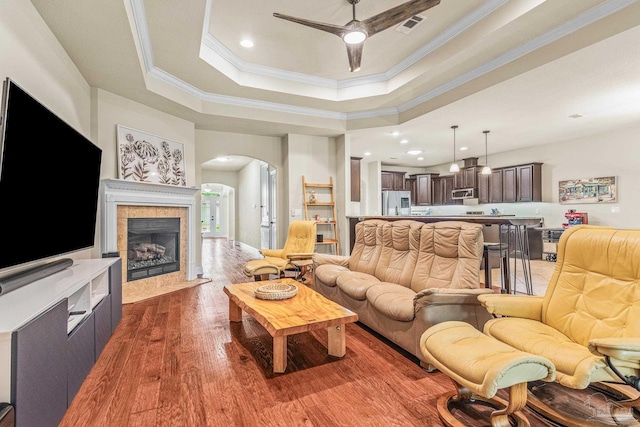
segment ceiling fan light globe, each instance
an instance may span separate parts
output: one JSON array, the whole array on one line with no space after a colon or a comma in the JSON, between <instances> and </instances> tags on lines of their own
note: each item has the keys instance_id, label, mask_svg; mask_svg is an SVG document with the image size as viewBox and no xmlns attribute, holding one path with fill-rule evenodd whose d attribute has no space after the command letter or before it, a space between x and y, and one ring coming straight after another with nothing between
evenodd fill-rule
<instances>
[{"instance_id":1,"label":"ceiling fan light globe","mask_svg":"<svg viewBox=\"0 0 640 427\"><path fill-rule=\"evenodd\" d=\"M367 34L364 32L359 30L355 30L347 33L343 36L343 39L345 43L354 45L357 44L362 43L367 38Z\"/></svg>"}]
</instances>

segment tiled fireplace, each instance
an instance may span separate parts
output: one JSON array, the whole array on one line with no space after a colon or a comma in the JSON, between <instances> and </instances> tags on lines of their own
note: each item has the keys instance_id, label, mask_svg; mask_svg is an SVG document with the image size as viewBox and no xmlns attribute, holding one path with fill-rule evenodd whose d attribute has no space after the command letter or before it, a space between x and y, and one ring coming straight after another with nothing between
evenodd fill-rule
<instances>
[{"instance_id":1,"label":"tiled fireplace","mask_svg":"<svg viewBox=\"0 0 640 427\"><path fill-rule=\"evenodd\" d=\"M196 188L183 187L109 179L104 179L102 183L102 201L101 240L103 253L118 253L123 261L123 283L152 285L158 287L196 279L195 267L197 263L195 259L196 229L195 214L195 198Z\"/></svg>"}]
</instances>

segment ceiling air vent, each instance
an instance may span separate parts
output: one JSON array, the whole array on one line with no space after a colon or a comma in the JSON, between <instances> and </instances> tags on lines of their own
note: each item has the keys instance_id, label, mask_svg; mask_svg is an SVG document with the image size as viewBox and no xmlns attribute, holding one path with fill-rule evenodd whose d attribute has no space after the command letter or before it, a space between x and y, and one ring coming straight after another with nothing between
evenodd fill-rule
<instances>
[{"instance_id":1,"label":"ceiling air vent","mask_svg":"<svg viewBox=\"0 0 640 427\"><path fill-rule=\"evenodd\" d=\"M423 22L426 18L423 16L419 15L415 15L405 21L396 27L396 31L398 31L406 34L413 30L416 26Z\"/></svg>"}]
</instances>

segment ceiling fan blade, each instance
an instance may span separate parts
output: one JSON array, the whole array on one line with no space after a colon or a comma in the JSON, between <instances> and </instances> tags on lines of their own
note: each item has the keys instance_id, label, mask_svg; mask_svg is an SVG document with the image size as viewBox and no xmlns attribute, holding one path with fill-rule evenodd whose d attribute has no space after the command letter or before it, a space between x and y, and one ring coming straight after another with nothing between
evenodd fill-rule
<instances>
[{"instance_id":1,"label":"ceiling fan blade","mask_svg":"<svg viewBox=\"0 0 640 427\"><path fill-rule=\"evenodd\" d=\"M431 8L439 4L441 0L412 0L407 2L386 11L373 16L363 21L362 22L367 32L369 37L392 26L396 25L413 16Z\"/></svg>"},{"instance_id":2,"label":"ceiling fan blade","mask_svg":"<svg viewBox=\"0 0 640 427\"><path fill-rule=\"evenodd\" d=\"M363 48L364 43L357 44L346 44L350 67L350 72L354 72L359 70L361 65L361 60Z\"/></svg>"},{"instance_id":3,"label":"ceiling fan blade","mask_svg":"<svg viewBox=\"0 0 640 427\"><path fill-rule=\"evenodd\" d=\"M281 14L279 13L273 13L273 16L279 18L303 25L323 31L342 37L348 28L341 26L312 21Z\"/></svg>"}]
</instances>

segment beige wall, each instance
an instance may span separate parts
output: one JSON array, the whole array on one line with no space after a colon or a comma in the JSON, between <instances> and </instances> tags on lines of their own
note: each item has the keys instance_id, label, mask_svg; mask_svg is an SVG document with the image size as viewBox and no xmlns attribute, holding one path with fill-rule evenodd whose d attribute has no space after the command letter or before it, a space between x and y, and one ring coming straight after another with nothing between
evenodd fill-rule
<instances>
[{"instance_id":1,"label":"beige wall","mask_svg":"<svg viewBox=\"0 0 640 427\"><path fill-rule=\"evenodd\" d=\"M83 135L90 138L91 134L91 106L90 87L29 1L13 0L1 0L0 5L0 77L3 81L8 77ZM75 259L79 259L99 256L98 244L95 249L76 252L66 256ZM3 269L2 273L15 271L15 268Z\"/></svg>"},{"instance_id":2,"label":"beige wall","mask_svg":"<svg viewBox=\"0 0 640 427\"><path fill-rule=\"evenodd\" d=\"M201 184L211 183L222 184L237 189L238 183L238 173L230 171L221 171L202 169L201 172Z\"/></svg>"},{"instance_id":3,"label":"beige wall","mask_svg":"<svg viewBox=\"0 0 640 427\"><path fill-rule=\"evenodd\" d=\"M287 186L289 190L289 202L286 213L290 220L304 219L304 211L299 215L291 215L292 209L302 209L303 203L302 175L306 181L312 183L328 183L331 176L336 183L336 144L333 138L316 137L304 135L290 134L286 136L287 144L287 159L288 177ZM343 182L339 187L343 190Z\"/></svg>"},{"instance_id":4,"label":"beige wall","mask_svg":"<svg viewBox=\"0 0 640 427\"><path fill-rule=\"evenodd\" d=\"M155 135L161 136L184 144L187 187L200 186L196 181L195 170L195 127L193 123L162 112L106 91L99 89L94 90L96 101L97 136L99 145L103 148L103 159L102 178L118 178L118 158L116 132L116 126L121 125Z\"/></svg>"},{"instance_id":5,"label":"beige wall","mask_svg":"<svg viewBox=\"0 0 640 427\"><path fill-rule=\"evenodd\" d=\"M200 165L205 162L221 156L243 156L266 162L276 169L277 189L277 241L283 243L286 235L286 226L284 226L285 211L286 189L283 178L286 173L284 164L283 143L282 138L201 130L196 130L196 156L201 183L208 182L225 184L235 189L236 215L235 237L238 242L260 249L260 215L259 211L260 201L258 197L257 202L257 222L254 221L253 203L245 204L242 200L255 190L259 190L259 172L256 176L248 170L243 173L237 171L234 178L228 173L223 173L201 170ZM251 206L250 210L242 209L242 206ZM246 238L241 237L251 233L256 234Z\"/></svg>"},{"instance_id":6,"label":"beige wall","mask_svg":"<svg viewBox=\"0 0 640 427\"><path fill-rule=\"evenodd\" d=\"M0 5L0 77L4 80L7 76L86 137L90 137L90 87L30 2L19 0L1 0Z\"/></svg>"},{"instance_id":7,"label":"beige wall","mask_svg":"<svg viewBox=\"0 0 640 427\"><path fill-rule=\"evenodd\" d=\"M492 208L499 208L503 213L527 216L543 216L546 226L559 227L564 221L564 214L569 209L588 213L590 224L610 226L620 228L640 228L640 221L637 214L640 204L640 169L637 164L640 157L640 126L633 128L620 130L610 133L561 142L554 142L539 146L497 154L489 154L489 166L494 167L510 166L530 162L542 162L542 190L543 203L512 203L488 204L473 206L437 206L431 208L433 215L461 214L468 210L482 210L488 214ZM570 179L601 177L604 176L618 176L618 202L602 204L575 204L567 205L558 203L558 181ZM448 164L428 169L448 176ZM379 184L373 191L370 184L369 197L379 192ZM611 207L618 207L621 213L611 213ZM375 215L372 209L366 214ZM372 180L371 173L367 179Z\"/></svg>"},{"instance_id":8,"label":"beige wall","mask_svg":"<svg viewBox=\"0 0 640 427\"><path fill-rule=\"evenodd\" d=\"M237 228L237 239L241 242L257 249L261 249L261 238L260 225L261 221L260 196L260 169L261 161L254 160L238 172L238 186L237 190L238 198L238 202L236 212L237 222L243 225Z\"/></svg>"},{"instance_id":9,"label":"beige wall","mask_svg":"<svg viewBox=\"0 0 640 427\"><path fill-rule=\"evenodd\" d=\"M287 157L286 161L288 173L286 180L288 191L287 217L286 226L293 220L304 219L304 198L309 196L303 194L302 179L303 175L308 183L329 183L332 177L337 197L344 197L344 180L338 183L336 170L337 159L336 142L333 138L317 137L294 134L290 134L285 137ZM333 216L330 209L326 207L326 214L319 213L320 216L328 217ZM329 246L319 246L316 251L323 252ZM344 211L338 215L344 217Z\"/></svg>"},{"instance_id":10,"label":"beige wall","mask_svg":"<svg viewBox=\"0 0 640 427\"><path fill-rule=\"evenodd\" d=\"M162 112L106 91L99 89L92 89L94 109L93 113L94 121L93 126L97 141L103 152L102 178L118 178L118 153L116 131L117 124L183 143L184 149L187 187L201 187L196 181L195 152L195 127L193 123ZM196 235L191 237L196 239L194 259L196 263L191 269L201 267L201 255L200 234L196 231ZM200 224L200 208L195 210L196 224ZM198 192L196 196L198 207L200 201ZM97 249L101 248L97 244Z\"/></svg>"}]
</instances>

